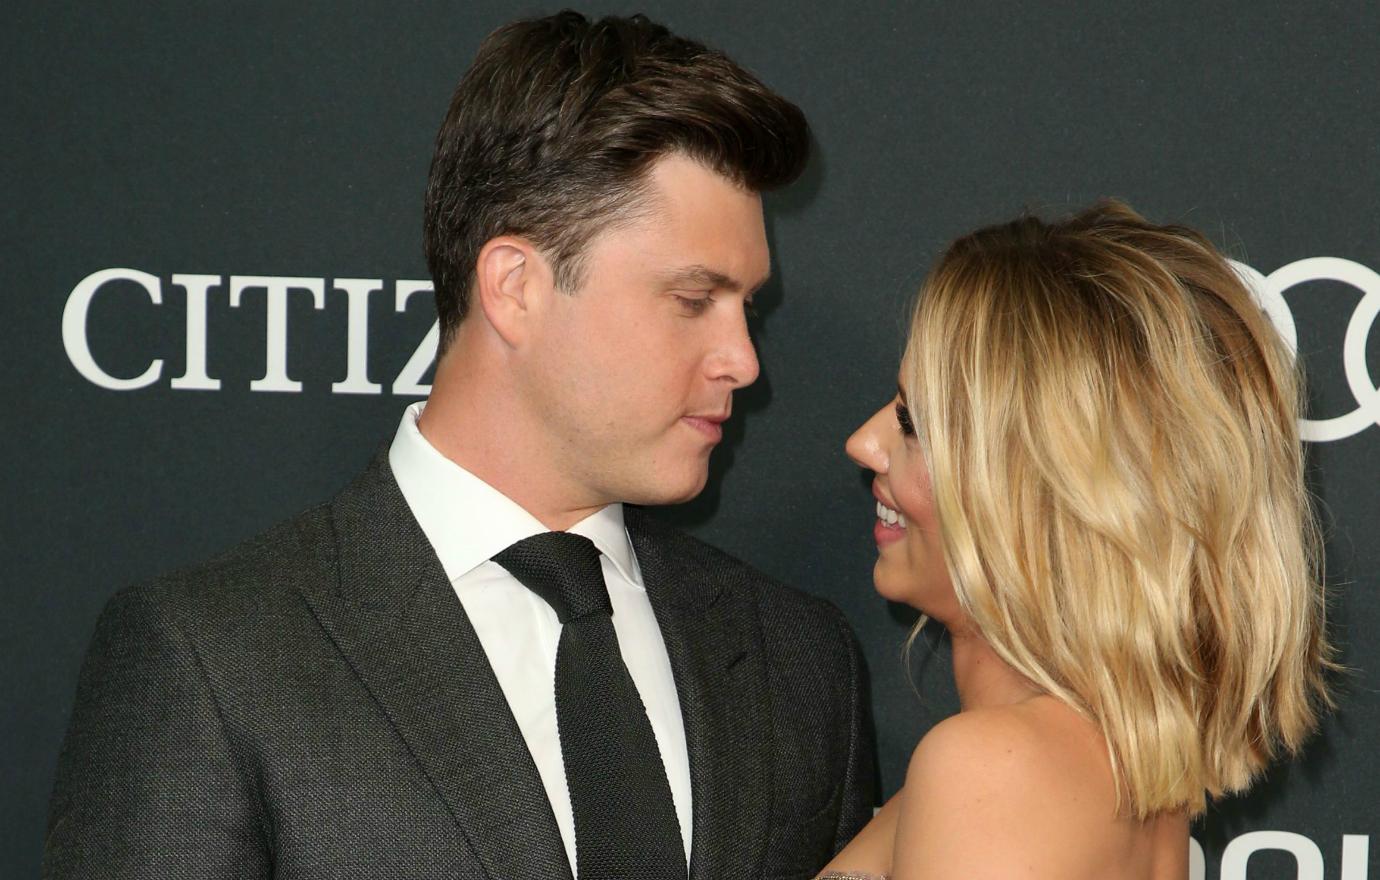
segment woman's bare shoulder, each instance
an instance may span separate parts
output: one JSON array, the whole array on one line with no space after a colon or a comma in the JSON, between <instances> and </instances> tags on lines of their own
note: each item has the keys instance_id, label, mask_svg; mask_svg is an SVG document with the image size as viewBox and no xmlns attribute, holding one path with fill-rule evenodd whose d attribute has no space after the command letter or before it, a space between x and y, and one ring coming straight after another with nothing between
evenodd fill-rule
<instances>
[{"instance_id":1,"label":"woman's bare shoulder","mask_svg":"<svg viewBox=\"0 0 1380 880\"><path fill-rule=\"evenodd\" d=\"M1004 788L1018 780L1053 785L1086 782L1095 788L1110 787L1111 778L1104 740L1093 723L1051 697L1039 697L1020 703L961 712L935 725L915 748L909 768L921 783L998 781ZM1080 771L1071 780L1069 771Z\"/></svg>"},{"instance_id":2,"label":"woman's bare shoulder","mask_svg":"<svg viewBox=\"0 0 1380 880\"><path fill-rule=\"evenodd\" d=\"M1093 725L1065 705L1044 697L1024 703L962 712L938 724L921 741L910 760L897 832L894 878L902 880L912 876L1075 877L1100 823L1111 833L1114 824L1115 796L1103 741ZM924 865L924 874L909 874L906 867ZM972 873L977 863L982 873Z\"/></svg>"}]
</instances>

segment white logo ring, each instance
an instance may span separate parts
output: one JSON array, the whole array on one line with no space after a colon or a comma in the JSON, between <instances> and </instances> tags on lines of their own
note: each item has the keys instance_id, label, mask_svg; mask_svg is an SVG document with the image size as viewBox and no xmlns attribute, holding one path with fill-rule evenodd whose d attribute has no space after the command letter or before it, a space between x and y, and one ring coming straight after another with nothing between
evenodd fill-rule
<instances>
[{"instance_id":1,"label":"white logo ring","mask_svg":"<svg viewBox=\"0 0 1380 880\"><path fill-rule=\"evenodd\" d=\"M1373 423L1380 424L1380 390L1370 375L1366 359L1366 342L1380 312L1380 274L1351 260L1329 257L1313 257L1299 260L1281 267L1267 276L1244 264L1232 260L1234 266L1293 352L1297 357L1297 334L1295 322L1283 293L1297 284L1315 280L1339 281L1361 290L1363 295L1347 326L1343 348L1343 363L1348 386L1357 402L1357 408L1343 415L1324 419L1300 418L1300 433L1304 440L1315 442L1335 441L1360 433Z\"/></svg>"}]
</instances>

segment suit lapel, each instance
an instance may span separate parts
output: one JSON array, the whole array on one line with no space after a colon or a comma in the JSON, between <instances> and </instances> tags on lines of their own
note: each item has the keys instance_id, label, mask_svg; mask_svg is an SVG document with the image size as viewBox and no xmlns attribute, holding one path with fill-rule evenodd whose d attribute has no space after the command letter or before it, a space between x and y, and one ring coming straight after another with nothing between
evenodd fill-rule
<instances>
[{"instance_id":1,"label":"suit lapel","mask_svg":"<svg viewBox=\"0 0 1380 880\"><path fill-rule=\"evenodd\" d=\"M571 878L571 871L547 796L538 772L477 637L435 555L402 496L388 466L386 447L358 480L338 496L331 506L339 578L338 589L308 588L303 591L316 616L390 720L459 825L490 878Z\"/></svg>"},{"instance_id":2,"label":"suit lapel","mask_svg":"<svg viewBox=\"0 0 1380 880\"><path fill-rule=\"evenodd\" d=\"M629 507L626 520L644 582L666 644L684 721L690 769L693 806L691 880L759 876L770 821L772 768L771 726L765 668L755 608L749 590L736 588L723 571L715 571L668 547L669 530Z\"/></svg>"}]
</instances>

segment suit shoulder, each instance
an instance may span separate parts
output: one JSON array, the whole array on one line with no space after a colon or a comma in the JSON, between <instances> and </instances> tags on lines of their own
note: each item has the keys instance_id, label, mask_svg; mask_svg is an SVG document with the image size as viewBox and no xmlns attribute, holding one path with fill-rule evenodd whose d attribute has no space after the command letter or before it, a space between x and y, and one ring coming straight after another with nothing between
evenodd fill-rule
<instances>
[{"instance_id":1,"label":"suit shoulder","mask_svg":"<svg viewBox=\"0 0 1380 880\"><path fill-rule=\"evenodd\" d=\"M630 507L625 514L629 524L665 545L670 553L723 577L729 581L761 592L764 600L798 604L820 610L834 610L834 606L827 601L786 584L746 562L715 546L660 520L643 509Z\"/></svg>"},{"instance_id":2,"label":"suit shoulder","mask_svg":"<svg viewBox=\"0 0 1380 880\"><path fill-rule=\"evenodd\" d=\"M328 504L319 504L207 559L125 587L112 596L106 607L107 613L123 608L145 607L162 609L176 617L203 618L218 607L272 602L286 592L280 588L300 580L335 553Z\"/></svg>"},{"instance_id":3,"label":"suit shoulder","mask_svg":"<svg viewBox=\"0 0 1380 880\"><path fill-rule=\"evenodd\" d=\"M759 609L765 628L804 631L818 638L825 632L841 632L851 641L852 633L842 612L830 601L786 584L727 552L662 521L640 508L628 508L625 515L629 524L662 544L668 552L704 570L719 580L725 589L737 590L749 596Z\"/></svg>"}]
</instances>

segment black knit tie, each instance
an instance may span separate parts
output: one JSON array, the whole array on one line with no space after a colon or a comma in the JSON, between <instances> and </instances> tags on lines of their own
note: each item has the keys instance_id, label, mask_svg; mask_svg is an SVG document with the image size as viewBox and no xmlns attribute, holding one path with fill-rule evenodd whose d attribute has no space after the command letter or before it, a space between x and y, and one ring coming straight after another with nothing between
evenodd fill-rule
<instances>
[{"instance_id":1,"label":"black knit tie","mask_svg":"<svg viewBox=\"0 0 1380 880\"><path fill-rule=\"evenodd\" d=\"M555 668L555 703L559 737L574 817L578 880L685 880L687 873L683 844L667 777L646 712L619 649L597 547L586 537L564 532L547 532L519 541L495 556L494 560L553 607L562 625Z\"/></svg>"}]
</instances>

